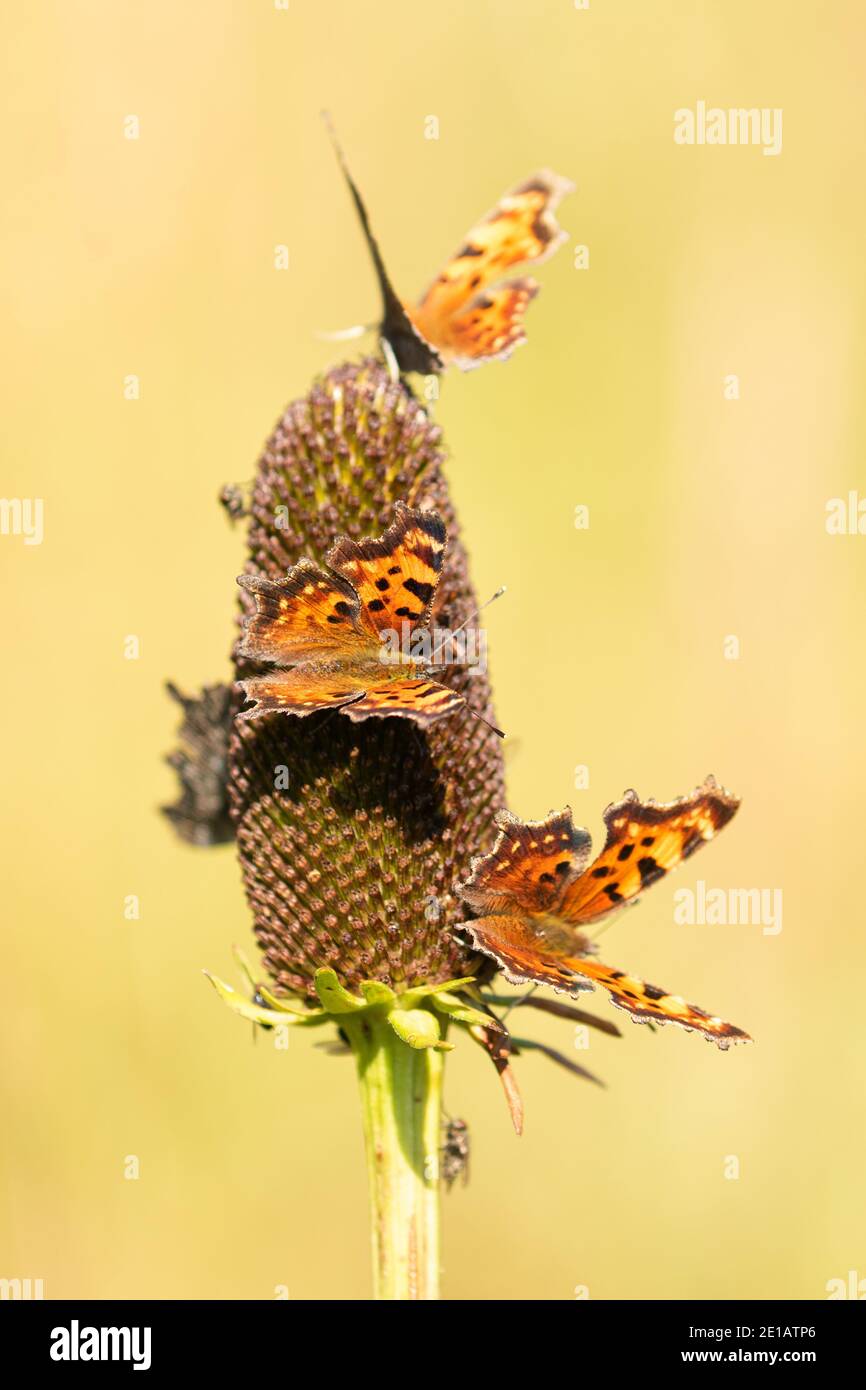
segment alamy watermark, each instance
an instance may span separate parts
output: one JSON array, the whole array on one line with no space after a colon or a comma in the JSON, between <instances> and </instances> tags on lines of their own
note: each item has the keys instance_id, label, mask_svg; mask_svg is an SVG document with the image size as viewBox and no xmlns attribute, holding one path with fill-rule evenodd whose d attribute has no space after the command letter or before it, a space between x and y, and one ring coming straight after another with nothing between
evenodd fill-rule
<instances>
[{"instance_id":1,"label":"alamy watermark","mask_svg":"<svg viewBox=\"0 0 866 1390\"><path fill-rule=\"evenodd\" d=\"M487 633L485 629L466 627L452 630L447 628L412 628L408 622L403 622L400 629L385 629L380 633L381 647L379 659L385 665L416 664L431 668L455 665L467 667L471 673L484 673L487 669Z\"/></svg>"},{"instance_id":2,"label":"alamy watermark","mask_svg":"<svg viewBox=\"0 0 866 1390\"><path fill-rule=\"evenodd\" d=\"M674 922L678 925L748 925L761 926L763 936L779 935L783 926L783 896L781 888L708 888L705 881L699 879L694 888L679 888L674 893Z\"/></svg>"},{"instance_id":3,"label":"alamy watermark","mask_svg":"<svg viewBox=\"0 0 866 1390\"><path fill-rule=\"evenodd\" d=\"M847 1278L831 1278L825 1285L828 1301L848 1299L858 1301L866 1300L866 1278L861 1278L857 1269L850 1269L847 1274Z\"/></svg>"},{"instance_id":4,"label":"alamy watermark","mask_svg":"<svg viewBox=\"0 0 866 1390\"><path fill-rule=\"evenodd\" d=\"M828 499L825 505L825 531L831 535L866 535L866 498L862 498L856 490L850 490L845 498L840 497Z\"/></svg>"},{"instance_id":5,"label":"alamy watermark","mask_svg":"<svg viewBox=\"0 0 866 1390\"><path fill-rule=\"evenodd\" d=\"M44 504L42 498L0 498L0 535L22 537L24 545L32 546L41 545L44 537Z\"/></svg>"},{"instance_id":6,"label":"alamy watermark","mask_svg":"<svg viewBox=\"0 0 866 1390\"><path fill-rule=\"evenodd\" d=\"M0 1278L0 1301L27 1301L44 1299L44 1280L40 1278L31 1278Z\"/></svg>"},{"instance_id":7,"label":"alamy watermark","mask_svg":"<svg viewBox=\"0 0 866 1390\"><path fill-rule=\"evenodd\" d=\"M764 156L778 156L782 150L783 112L781 108L731 108L709 107L704 100L699 100L694 108L679 108L674 113L674 141L679 145L701 145L724 146L748 145L761 146Z\"/></svg>"}]
</instances>

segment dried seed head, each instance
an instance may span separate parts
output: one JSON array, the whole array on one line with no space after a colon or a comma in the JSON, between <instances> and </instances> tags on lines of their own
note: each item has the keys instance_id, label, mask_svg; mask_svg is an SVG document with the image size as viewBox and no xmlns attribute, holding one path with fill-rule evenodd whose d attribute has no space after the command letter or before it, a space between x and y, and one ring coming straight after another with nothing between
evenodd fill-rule
<instances>
[{"instance_id":1,"label":"dried seed head","mask_svg":"<svg viewBox=\"0 0 866 1390\"><path fill-rule=\"evenodd\" d=\"M495 734L469 712L459 712L424 731L407 719L371 719L359 725L332 710L301 718L279 714L233 726L229 754L229 789L243 876L265 964L279 989L311 994L314 969L331 964L349 988L368 978L399 986L442 981L468 973L476 959L454 939L451 928L466 915L452 888L474 854L489 843L494 814L504 801L501 746ZM437 602L436 625L456 630L477 607L441 465L440 433L411 394L373 362L338 367L284 413L259 462L250 505L248 573L276 578L304 556L320 563L339 534L357 539L380 534L391 521L396 500L436 508L448 527L449 542ZM450 666L441 679L467 695L474 710L492 719L487 676Z\"/></svg>"},{"instance_id":2,"label":"dried seed head","mask_svg":"<svg viewBox=\"0 0 866 1390\"><path fill-rule=\"evenodd\" d=\"M228 809L227 780L228 744L235 703L232 687L222 684L204 687L197 697L184 695L170 682L167 691L183 709L183 719L179 733L179 747L165 759L178 775L181 793L178 801L161 809L182 839L196 845L210 845L229 841L235 836Z\"/></svg>"}]
</instances>

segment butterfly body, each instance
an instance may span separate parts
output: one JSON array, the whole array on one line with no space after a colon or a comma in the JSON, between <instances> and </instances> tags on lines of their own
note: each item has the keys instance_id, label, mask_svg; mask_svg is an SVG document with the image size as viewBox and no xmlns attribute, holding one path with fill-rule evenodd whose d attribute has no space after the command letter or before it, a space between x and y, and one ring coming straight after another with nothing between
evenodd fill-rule
<instances>
[{"instance_id":1,"label":"butterfly body","mask_svg":"<svg viewBox=\"0 0 866 1390\"><path fill-rule=\"evenodd\" d=\"M255 599L255 611L248 619L238 655L257 662L271 662L276 669L238 683L254 705L238 717L245 720L276 712L304 716L323 709L339 709L355 722L374 716L403 716L425 725L466 705L463 695L436 680L437 662L417 659L428 635L427 623L434 600L446 544L445 526L435 512L414 510L398 502L394 521L382 537L358 542L345 537L337 541L326 557L326 569L304 559L279 580L243 574L237 582Z\"/></svg>"},{"instance_id":2,"label":"butterfly body","mask_svg":"<svg viewBox=\"0 0 866 1390\"><path fill-rule=\"evenodd\" d=\"M512 983L542 983L573 995L599 985L637 1022L673 1022L702 1033L723 1047L749 1036L740 1029L673 994L596 959L596 946L583 928L608 916L677 866L730 820L740 803L710 778L690 796L671 803L641 802L632 791L606 810L607 841L592 863L589 833L573 826L569 810L551 814L546 821L525 823L506 813L496 819L501 832L492 852L473 861L470 877L457 890L479 917L462 925L475 947L496 960Z\"/></svg>"},{"instance_id":3,"label":"butterfly body","mask_svg":"<svg viewBox=\"0 0 866 1390\"><path fill-rule=\"evenodd\" d=\"M531 920L533 937L547 952L563 960L566 956L580 957L589 956L597 952L597 947L588 935L550 912L529 914L527 919Z\"/></svg>"}]
</instances>

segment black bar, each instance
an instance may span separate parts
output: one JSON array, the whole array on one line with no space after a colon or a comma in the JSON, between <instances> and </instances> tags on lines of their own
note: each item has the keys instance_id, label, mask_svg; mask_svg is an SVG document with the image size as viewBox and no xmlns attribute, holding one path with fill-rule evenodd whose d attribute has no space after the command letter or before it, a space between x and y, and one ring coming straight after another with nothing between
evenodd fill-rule
<instances>
[{"instance_id":1,"label":"black bar","mask_svg":"<svg viewBox=\"0 0 866 1390\"><path fill-rule=\"evenodd\" d=\"M132 1374L137 1361L141 1375L188 1369L248 1376L251 1384L279 1370L291 1374L300 1340L311 1347L309 1315L299 1301L189 1302L130 1301L90 1302L22 1301L3 1303L0 1316L4 1360L14 1355L22 1366L63 1376L84 1374L91 1377L103 1368ZM577 1376L585 1352L587 1370L601 1357L615 1376L619 1355L625 1377L657 1375L677 1365L701 1374L704 1367L742 1365L776 1370L804 1366L824 1373L853 1364L865 1331L861 1312L840 1305L851 1299L815 1301L763 1302L611 1302L575 1300L557 1316L557 1360L567 1353ZM387 1330L389 1338L404 1330L417 1347L419 1324L370 1308L367 1337ZM334 1314L334 1350L343 1365L359 1351L353 1316L341 1332L342 1302ZM537 1363L546 1363L550 1334L532 1348L530 1328L522 1329L521 1340ZM507 1346L509 1322L488 1324L493 1340L485 1355L494 1358L497 1326ZM441 1315L425 1335L434 1336L442 1328ZM562 1377L562 1364L549 1366L551 1376ZM105 1359L86 1359L94 1349ZM376 1341L360 1343L372 1350Z\"/></svg>"}]
</instances>

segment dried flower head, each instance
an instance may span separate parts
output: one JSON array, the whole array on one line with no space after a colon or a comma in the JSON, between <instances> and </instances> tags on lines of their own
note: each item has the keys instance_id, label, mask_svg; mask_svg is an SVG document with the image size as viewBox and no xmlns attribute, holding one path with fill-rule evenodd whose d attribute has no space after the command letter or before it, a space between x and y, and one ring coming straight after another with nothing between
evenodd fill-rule
<instances>
[{"instance_id":1,"label":"dried flower head","mask_svg":"<svg viewBox=\"0 0 866 1390\"><path fill-rule=\"evenodd\" d=\"M167 762L177 772L180 784L180 796L176 802L161 809L182 839L196 845L211 845L230 841L235 837L228 806L228 742L236 702L231 686L220 684L204 687L198 696L185 696L173 683L167 683L167 691L183 710L183 719L179 734L179 747L166 758Z\"/></svg>"},{"instance_id":2,"label":"dried flower head","mask_svg":"<svg viewBox=\"0 0 866 1390\"><path fill-rule=\"evenodd\" d=\"M315 970L330 965L350 990L371 979L397 988L439 983L472 973L479 959L452 932L465 914L453 890L466 862L466 845L490 844L494 813L503 803L502 752L496 734L465 710L423 730L406 719L372 719L359 726L326 711L300 719L282 714L234 726L229 745L229 789L243 876L265 962L278 994L297 993L315 999ZM248 574L277 580L303 557L321 564L338 535L360 540L381 533L392 520L395 503L408 500L416 508L434 507L446 522L448 542L438 596L437 625L454 630L477 608L442 466L440 432L410 392L373 361L332 370L306 397L290 406L268 442L258 466L250 506ZM451 667L442 679L467 696L476 712L492 718L487 674ZM238 677L249 674L249 665L238 657Z\"/></svg>"}]
</instances>

